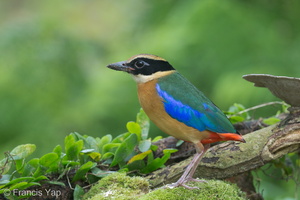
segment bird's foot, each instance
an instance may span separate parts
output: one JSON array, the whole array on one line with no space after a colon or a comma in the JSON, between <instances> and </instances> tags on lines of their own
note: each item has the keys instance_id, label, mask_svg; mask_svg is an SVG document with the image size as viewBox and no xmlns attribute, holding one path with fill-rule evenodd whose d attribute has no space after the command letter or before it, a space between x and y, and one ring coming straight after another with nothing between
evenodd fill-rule
<instances>
[{"instance_id":1,"label":"bird's foot","mask_svg":"<svg viewBox=\"0 0 300 200\"><path fill-rule=\"evenodd\" d=\"M193 187L189 186L184 183L180 183L176 182L176 183L169 184L162 187L160 188L166 189L167 188L172 189L180 186L184 187L188 189L199 189L197 187Z\"/></svg>"},{"instance_id":2,"label":"bird's foot","mask_svg":"<svg viewBox=\"0 0 300 200\"><path fill-rule=\"evenodd\" d=\"M189 178L187 178L183 180L180 180L172 184L165 185L165 186L161 188L168 188L173 189L173 188L181 186L186 188L187 189L200 189L197 187L192 187L185 184L188 182L192 182L190 181L199 182L203 182L207 183L207 181L199 179Z\"/></svg>"},{"instance_id":3,"label":"bird's foot","mask_svg":"<svg viewBox=\"0 0 300 200\"><path fill-rule=\"evenodd\" d=\"M191 182L189 181L198 182L202 182L207 183L207 181L206 180L198 179L190 178L185 179L188 180L185 182Z\"/></svg>"}]
</instances>

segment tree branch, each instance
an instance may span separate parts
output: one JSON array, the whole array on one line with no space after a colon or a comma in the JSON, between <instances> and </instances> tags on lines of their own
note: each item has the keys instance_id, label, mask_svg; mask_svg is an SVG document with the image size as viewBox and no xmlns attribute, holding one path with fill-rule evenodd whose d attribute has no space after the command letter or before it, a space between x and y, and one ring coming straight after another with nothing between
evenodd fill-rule
<instances>
[{"instance_id":1,"label":"tree branch","mask_svg":"<svg viewBox=\"0 0 300 200\"><path fill-rule=\"evenodd\" d=\"M291 114L279 124L273 125L248 134L244 136L247 143L240 143L231 141L222 143L211 148L205 155L197 169L194 177L206 178L224 179L262 166L270 161L278 158L288 153L300 150L300 118L297 112L297 117ZM153 188L161 185L176 182L183 172L185 168L190 162L192 158L189 158L185 160L157 171L146 177L150 182Z\"/></svg>"}]
</instances>

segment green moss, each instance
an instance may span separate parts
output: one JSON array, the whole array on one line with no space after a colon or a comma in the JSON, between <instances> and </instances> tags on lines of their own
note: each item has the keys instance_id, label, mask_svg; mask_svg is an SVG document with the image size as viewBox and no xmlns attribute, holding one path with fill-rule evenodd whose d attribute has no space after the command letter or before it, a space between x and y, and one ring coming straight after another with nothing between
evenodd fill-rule
<instances>
[{"instance_id":1,"label":"green moss","mask_svg":"<svg viewBox=\"0 0 300 200\"><path fill-rule=\"evenodd\" d=\"M102 179L96 184L84 195L83 200L97 200L106 199L104 200L111 199L122 199L126 200L132 199L136 199L142 195L146 194L149 190L149 184L147 180L143 178L139 177L130 177L125 175L127 174L123 173L114 173Z\"/></svg>"},{"instance_id":2,"label":"green moss","mask_svg":"<svg viewBox=\"0 0 300 200\"><path fill-rule=\"evenodd\" d=\"M241 192L237 186L223 181L213 180L209 180L205 183L192 182L187 185L200 187L197 189L190 190L183 187L179 187L171 189L167 188L168 189L158 189L139 198L139 200L169 200L173 199L180 200L192 200L196 199L207 200L246 200L246 195L242 192Z\"/></svg>"},{"instance_id":3,"label":"green moss","mask_svg":"<svg viewBox=\"0 0 300 200\"><path fill-rule=\"evenodd\" d=\"M172 199L181 200L191 200L195 199L208 200L246 200L246 196L237 186L223 181L215 180L208 180L207 183L192 182L187 185L199 187L199 189L190 190L183 187L158 189L153 191L149 193L149 184L147 180L141 177L130 177L125 175L125 173L114 173L106 177L101 180L91 188L89 192L84 195L83 200L99 200L108 199L141 200L174 200Z\"/></svg>"}]
</instances>

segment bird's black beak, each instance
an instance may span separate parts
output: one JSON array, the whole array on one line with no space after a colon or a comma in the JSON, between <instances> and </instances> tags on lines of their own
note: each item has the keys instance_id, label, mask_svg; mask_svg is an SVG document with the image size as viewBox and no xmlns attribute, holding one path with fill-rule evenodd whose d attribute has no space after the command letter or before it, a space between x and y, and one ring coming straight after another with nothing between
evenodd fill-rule
<instances>
[{"instance_id":1,"label":"bird's black beak","mask_svg":"<svg viewBox=\"0 0 300 200\"><path fill-rule=\"evenodd\" d=\"M124 61L122 61L120 62L114 63L107 66L109 68L114 70L127 72L130 73L135 70L135 69L129 66L126 65L128 64Z\"/></svg>"}]
</instances>

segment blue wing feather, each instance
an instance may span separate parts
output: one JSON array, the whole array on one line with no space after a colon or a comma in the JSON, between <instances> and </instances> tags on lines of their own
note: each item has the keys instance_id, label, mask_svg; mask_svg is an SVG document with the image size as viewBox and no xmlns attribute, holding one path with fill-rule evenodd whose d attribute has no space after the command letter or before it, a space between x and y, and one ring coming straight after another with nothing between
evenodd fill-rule
<instances>
[{"instance_id":1,"label":"blue wing feather","mask_svg":"<svg viewBox=\"0 0 300 200\"><path fill-rule=\"evenodd\" d=\"M222 111L217 108L204 94L194 87L189 81L185 79L176 72L174 75L169 75L168 80L163 79L159 81L156 85L156 89L158 94L163 100L165 110L172 118L176 119L181 122L200 131L208 130L219 133L227 133L229 132L234 133L236 132L232 125Z\"/></svg>"}]
</instances>

